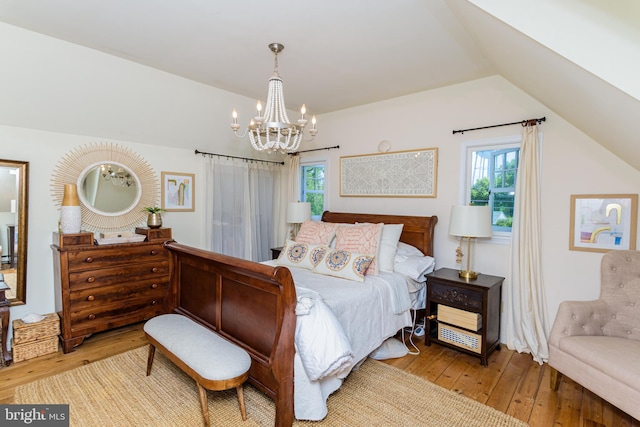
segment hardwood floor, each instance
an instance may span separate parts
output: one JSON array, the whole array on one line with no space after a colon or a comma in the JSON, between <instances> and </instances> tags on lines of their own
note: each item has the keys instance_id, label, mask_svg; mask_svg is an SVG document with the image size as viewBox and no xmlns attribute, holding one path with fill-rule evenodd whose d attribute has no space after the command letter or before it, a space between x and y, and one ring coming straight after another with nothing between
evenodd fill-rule
<instances>
[{"instance_id":1,"label":"hardwood floor","mask_svg":"<svg viewBox=\"0 0 640 427\"><path fill-rule=\"evenodd\" d=\"M549 388L549 370L547 365L541 366L534 362L529 355L517 353L504 348L491 354L488 367L481 367L478 358L435 344L427 348L420 338L417 343L420 354L386 361L386 363L421 377L502 411L528 423L533 427L565 426L600 427L626 426L631 427L640 427L640 422L627 415L564 376L557 394ZM0 403L13 403L14 390L17 386L114 355L146 344L141 323L94 335L87 340L73 352L65 355L60 352L25 361L0 369Z\"/></svg>"}]
</instances>

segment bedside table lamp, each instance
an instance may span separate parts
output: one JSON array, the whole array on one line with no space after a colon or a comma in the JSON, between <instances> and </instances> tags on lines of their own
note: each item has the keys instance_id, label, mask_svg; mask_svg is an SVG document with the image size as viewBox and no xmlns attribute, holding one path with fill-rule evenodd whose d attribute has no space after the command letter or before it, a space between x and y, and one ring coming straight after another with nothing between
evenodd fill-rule
<instances>
[{"instance_id":1,"label":"bedside table lamp","mask_svg":"<svg viewBox=\"0 0 640 427\"><path fill-rule=\"evenodd\" d=\"M293 225L292 226L290 234L291 240L294 240L300 228L300 225L305 221L311 219L311 208L309 202L290 202L287 207L287 211L286 222Z\"/></svg>"},{"instance_id":2,"label":"bedside table lamp","mask_svg":"<svg viewBox=\"0 0 640 427\"><path fill-rule=\"evenodd\" d=\"M461 237L461 241L467 238L467 265L466 270L462 270L458 273L461 278L474 279L478 278L478 273L471 270L471 239L481 237L492 237L492 231L491 211L489 206L452 206L449 229L449 234ZM461 252L460 247L457 252Z\"/></svg>"}]
</instances>

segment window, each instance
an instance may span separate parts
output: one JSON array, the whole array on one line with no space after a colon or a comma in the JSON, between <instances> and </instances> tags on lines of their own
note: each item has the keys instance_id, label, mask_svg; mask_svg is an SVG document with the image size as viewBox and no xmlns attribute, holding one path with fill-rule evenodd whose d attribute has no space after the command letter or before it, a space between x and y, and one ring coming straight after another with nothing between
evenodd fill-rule
<instances>
[{"instance_id":1,"label":"window","mask_svg":"<svg viewBox=\"0 0 640 427\"><path fill-rule=\"evenodd\" d=\"M492 222L494 234L503 235L511 232L514 208L515 190L520 153L520 144L518 140L518 143L509 143L497 145L476 145L467 147L467 171L468 175L465 202L475 205L490 205L492 212Z\"/></svg>"},{"instance_id":2,"label":"window","mask_svg":"<svg viewBox=\"0 0 640 427\"><path fill-rule=\"evenodd\" d=\"M301 196L300 200L304 202L310 202L311 206L311 214L313 220L320 220L321 216L325 209L325 199L324 195L325 191L325 162L317 162L312 164L305 164L301 165Z\"/></svg>"}]
</instances>

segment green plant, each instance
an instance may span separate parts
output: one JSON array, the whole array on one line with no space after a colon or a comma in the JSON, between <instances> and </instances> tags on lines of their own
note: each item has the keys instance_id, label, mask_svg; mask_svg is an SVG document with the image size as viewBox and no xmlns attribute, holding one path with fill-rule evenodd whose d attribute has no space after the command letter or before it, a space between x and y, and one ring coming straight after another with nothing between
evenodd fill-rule
<instances>
[{"instance_id":1,"label":"green plant","mask_svg":"<svg viewBox=\"0 0 640 427\"><path fill-rule=\"evenodd\" d=\"M143 207L142 211L151 214L156 214L164 212L166 212L167 211L163 208L159 207Z\"/></svg>"}]
</instances>

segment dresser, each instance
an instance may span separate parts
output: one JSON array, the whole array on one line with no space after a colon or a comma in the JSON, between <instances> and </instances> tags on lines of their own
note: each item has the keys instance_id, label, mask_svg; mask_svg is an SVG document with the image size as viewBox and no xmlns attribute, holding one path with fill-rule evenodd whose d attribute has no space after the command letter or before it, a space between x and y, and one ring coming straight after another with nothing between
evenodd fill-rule
<instances>
[{"instance_id":1,"label":"dresser","mask_svg":"<svg viewBox=\"0 0 640 427\"><path fill-rule=\"evenodd\" d=\"M162 239L155 240L148 235L144 242L101 245L94 245L93 233L64 234L54 233L54 242L51 246L54 260L55 305L61 320L61 332L60 337L64 353L71 352L87 338L94 333L145 320L166 312L164 303L169 287L170 272L168 251L163 248L163 241L170 240L170 229L164 229L169 231L167 240L165 231Z\"/></svg>"},{"instance_id":2,"label":"dresser","mask_svg":"<svg viewBox=\"0 0 640 427\"><path fill-rule=\"evenodd\" d=\"M427 283L426 308L427 312L427 320L425 342L427 346L434 342L477 356L483 366L488 366L488 355L500 346L500 327L501 289L504 278L483 274L479 274L477 279L470 279L460 278L458 270L443 268L426 275Z\"/></svg>"}]
</instances>

